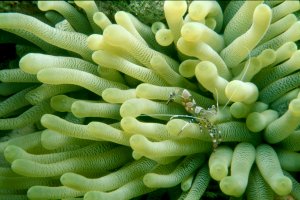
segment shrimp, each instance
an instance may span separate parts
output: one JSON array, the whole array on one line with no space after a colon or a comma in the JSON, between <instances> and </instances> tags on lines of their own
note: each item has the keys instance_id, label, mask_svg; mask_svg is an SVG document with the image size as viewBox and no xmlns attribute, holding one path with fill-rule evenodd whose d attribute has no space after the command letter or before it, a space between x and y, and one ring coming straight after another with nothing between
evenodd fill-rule
<instances>
[{"instance_id":1,"label":"shrimp","mask_svg":"<svg viewBox=\"0 0 300 200\"><path fill-rule=\"evenodd\" d=\"M218 107L218 102L216 107L215 105L214 105L207 109L204 108L196 104L196 102L188 90L184 89L181 94L180 96L182 100L182 104L187 112L191 114L191 116L189 115L173 115L170 119L170 120L176 118L187 118L190 120L182 128L178 134L180 134L189 123L198 123L200 127L202 132L203 128L207 130L211 138L212 138L213 148L216 149L221 142L221 133L218 129L216 125L214 123L212 119L217 115ZM176 96L179 95L174 91L170 93L169 98L167 102L167 104L174 101Z\"/></svg>"}]
</instances>

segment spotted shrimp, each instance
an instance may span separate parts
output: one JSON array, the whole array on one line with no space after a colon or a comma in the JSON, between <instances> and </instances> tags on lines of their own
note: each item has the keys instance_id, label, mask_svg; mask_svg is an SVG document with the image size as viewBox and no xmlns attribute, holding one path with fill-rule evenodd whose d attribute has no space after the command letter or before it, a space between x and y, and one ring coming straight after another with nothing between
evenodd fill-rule
<instances>
[{"instance_id":1,"label":"spotted shrimp","mask_svg":"<svg viewBox=\"0 0 300 200\"><path fill-rule=\"evenodd\" d=\"M219 110L218 101L218 95L217 98L217 102L216 106L214 105L206 109L196 104L196 102L193 98L191 94L187 89L183 89L182 93L180 95L178 91L174 91L169 94L169 97L166 103L167 104L174 101L177 96L179 95L181 99L181 102L187 112L191 114L191 116L189 115L173 115L170 119L170 120L176 118L189 119L189 121L183 126L178 134L180 134L188 124L193 123L198 123L202 133L203 129L207 130L212 140L213 146L214 151L222 141L221 134L221 132L215 124L213 119L217 116ZM247 64L246 62L245 71L240 79L242 82L250 66L250 51L248 48L248 58L249 62ZM230 102L232 97L237 91L236 89L223 107L224 109Z\"/></svg>"},{"instance_id":2,"label":"spotted shrimp","mask_svg":"<svg viewBox=\"0 0 300 200\"><path fill-rule=\"evenodd\" d=\"M177 94L179 93L174 91L169 94L168 102L167 100L166 104L168 104L174 101L177 95L180 95L182 105L183 105L187 112L191 114L191 116L189 115L173 115L170 119L170 120L176 118L182 118L189 119L189 120L182 128L178 134L180 134L189 123L198 123L202 133L203 129L207 130L212 140L213 145L213 149L216 149L221 142L222 138L221 137L221 133L218 129L217 127L212 120L213 117L217 115L218 107L218 103L217 106L213 105L210 108L206 109L196 104L196 102L188 90L184 89L181 94Z\"/></svg>"}]
</instances>

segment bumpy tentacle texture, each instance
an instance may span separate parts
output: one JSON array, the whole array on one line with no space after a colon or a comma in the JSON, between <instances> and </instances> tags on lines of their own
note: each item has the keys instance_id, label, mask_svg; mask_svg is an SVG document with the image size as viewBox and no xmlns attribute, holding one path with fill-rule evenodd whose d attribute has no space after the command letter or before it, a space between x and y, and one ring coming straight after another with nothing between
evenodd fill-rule
<instances>
[{"instance_id":1,"label":"bumpy tentacle texture","mask_svg":"<svg viewBox=\"0 0 300 200\"><path fill-rule=\"evenodd\" d=\"M223 192L228 195L238 197L242 196L246 189L248 182L248 178L250 170L255 159L255 150L254 146L248 143L241 143L236 146L236 147L233 152L231 164L231 175L225 177L221 179L220 183L220 187Z\"/></svg>"},{"instance_id":2,"label":"bumpy tentacle texture","mask_svg":"<svg viewBox=\"0 0 300 200\"><path fill-rule=\"evenodd\" d=\"M145 24L134 14L119 10L112 19L106 15L99 1L40 1L36 4L40 10L47 11L46 18L14 13L0 13L1 43L16 43L16 58L0 64L0 199L64 199L107 200L140 198L181 199L196 200L201 199L248 199L253 200L281 198L299 199L300 145L300 88L300 52L298 48L300 37L300 2L279 0L230 1L224 10L217 1L165 1L160 11L164 13L166 20L159 21L153 20L153 24ZM137 1L146 14L157 8L142 7L145 2Z\"/></svg>"},{"instance_id":3,"label":"bumpy tentacle texture","mask_svg":"<svg viewBox=\"0 0 300 200\"><path fill-rule=\"evenodd\" d=\"M290 179L283 174L278 158L273 148L270 146L266 144L262 144L257 147L256 163L261 173L261 174L267 183L268 183L275 193L282 196L290 193L292 189L292 183Z\"/></svg>"}]
</instances>

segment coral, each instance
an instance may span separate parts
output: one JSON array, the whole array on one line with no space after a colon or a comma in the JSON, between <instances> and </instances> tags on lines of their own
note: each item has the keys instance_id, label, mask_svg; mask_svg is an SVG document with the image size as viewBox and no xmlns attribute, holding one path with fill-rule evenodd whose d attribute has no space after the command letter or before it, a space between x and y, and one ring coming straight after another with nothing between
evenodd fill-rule
<instances>
[{"instance_id":1,"label":"coral","mask_svg":"<svg viewBox=\"0 0 300 200\"><path fill-rule=\"evenodd\" d=\"M300 54L296 43L300 40L300 23L296 14L300 9L300 1L230 1L224 11L217 1L146 1L121 1L117 4L129 7L131 12L116 10L113 18L102 10L107 2L97 4L93 1L39 1L36 6L46 13L43 21L21 13L0 13L1 43L16 43L17 58L0 70L0 132L3 136L0 142L0 199L131 199L136 197L182 199L279 199L299 199L300 145L300 107L299 80ZM163 8L163 19L160 14L155 22L144 24L140 13L152 19ZM158 8L148 15L147 11L157 4Z\"/></svg>"},{"instance_id":2,"label":"coral","mask_svg":"<svg viewBox=\"0 0 300 200\"><path fill-rule=\"evenodd\" d=\"M110 18L113 18L116 12L122 10L133 14L137 16L141 16L138 18L143 22L147 24L151 24L156 21L159 21L164 20L163 3L162 1L156 0L147 1L131 0L124 0L120 1L95 1L98 6L100 11L104 13Z\"/></svg>"}]
</instances>

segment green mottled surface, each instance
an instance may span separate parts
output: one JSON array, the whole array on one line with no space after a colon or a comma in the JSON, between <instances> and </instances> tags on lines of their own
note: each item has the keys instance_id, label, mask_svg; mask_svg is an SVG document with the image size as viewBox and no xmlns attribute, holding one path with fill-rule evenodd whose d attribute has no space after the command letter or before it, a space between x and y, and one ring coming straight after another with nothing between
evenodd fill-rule
<instances>
[{"instance_id":1,"label":"green mottled surface","mask_svg":"<svg viewBox=\"0 0 300 200\"><path fill-rule=\"evenodd\" d=\"M299 75L299 21L300 2L296 1L212 1L129 1L125 1L67 2L48 1L32 2L6 1L0 3L0 180L0 199L83 199L87 200L110 199L205 199L209 200L224 199L299 199L299 118L300 114ZM199 20L193 12L195 8L203 9ZM37 7L48 12L41 12Z\"/></svg>"}]
</instances>

